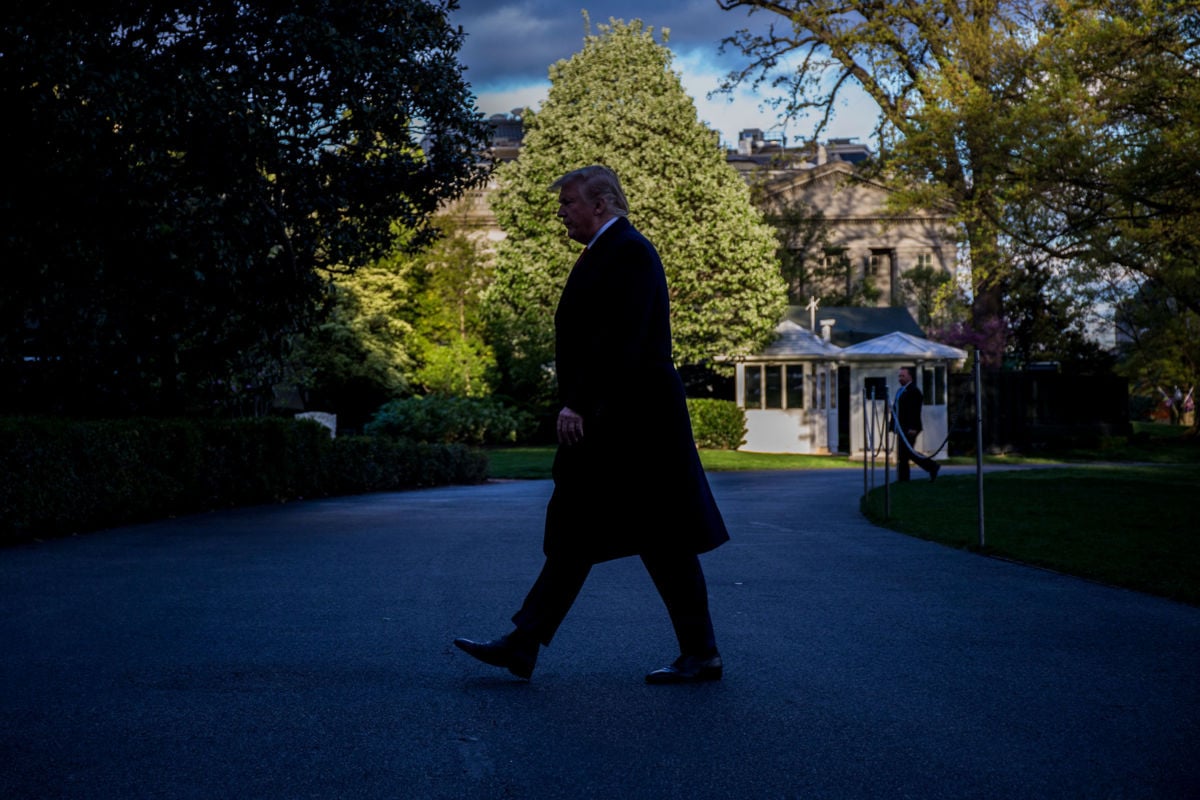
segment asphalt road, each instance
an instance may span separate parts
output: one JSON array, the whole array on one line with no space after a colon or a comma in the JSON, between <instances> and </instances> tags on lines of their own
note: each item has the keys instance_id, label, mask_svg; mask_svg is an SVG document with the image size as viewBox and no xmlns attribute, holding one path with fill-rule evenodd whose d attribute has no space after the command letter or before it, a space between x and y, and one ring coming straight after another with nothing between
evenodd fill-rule
<instances>
[{"instance_id":1,"label":"asphalt road","mask_svg":"<svg viewBox=\"0 0 1200 800\"><path fill-rule=\"evenodd\" d=\"M450 645L455 636L486 638L501 634L540 566L541 526L549 482L510 482L319 500L206 514L0 550L2 674L0 704L0 798L245 798L448 799L553 798L621 800L832 798L1186 800L1200 796L1200 609L943 547L873 527L857 513L861 471L710 474L733 539L703 558L726 676L719 684L647 687L642 675L676 656L668 619L637 558L599 565L529 683L479 663Z\"/></svg>"}]
</instances>

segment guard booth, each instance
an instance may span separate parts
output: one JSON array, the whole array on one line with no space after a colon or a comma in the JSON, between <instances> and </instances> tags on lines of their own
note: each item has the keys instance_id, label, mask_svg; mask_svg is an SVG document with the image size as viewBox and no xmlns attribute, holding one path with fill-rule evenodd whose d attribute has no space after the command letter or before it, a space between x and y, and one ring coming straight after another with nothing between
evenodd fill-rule
<instances>
[{"instance_id":1,"label":"guard booth","mask_svg":"<svg viewBox=\"0 0 1200 800\"><path fill-rule=\"evenodd\" d=\"M836 390L837 362L842 349L790 320L785 320L776 327L777 339L760 354L734 358L736 402L744 410L747 429L745 441L738 450L751 452L809 454L825 454L837 451L837 410L838 394Z\"/></svg>"},{"instance_id":2,"label":"guard booth","mask_svg":"<svg viewBox=\"0 0 1200 800\"><path fill-rule=\"evenodd\" d=\"M966 362L966 351L897 331L842 348L827 340L828 326L821 337L787 319L776 328L777 339L760 354L734 358L736 401L745 414L747 434L739 450L750 452L808 454L844 453L854 460L869 456L868 449L868 430L883 430L889 400L898 388L897 373L901 366L915 367L915 380L924 397L923 428L917 447L926 453L945 441L949 432L948 373ZM945 458L947 453L944 448L934 457Z\"/></svg>"},{"instance_id":3,"label":"guard booth","mask_svg":"<svg viewBox=\"0 0 1200 800\"><path fill-rule=\"evenodd\" d=\"M842 382L842 396L838 400L848 412L843 429L849 438L848 456L857 460L870 455L869 447L880 448L880 440L868 442L871 432L885 430L889 402L899 388L897 376L900 367L909 366L915 369L914 381L925 399L922 414L923 432L915 447L923 453L931 453L947 440L950 431L948 381L950 370L963 366L968 356L964 350L900 332L894 332L841 349L840 362L848 372L848 379ZM945 459L948 454L946 447L933 454L936 459Z\"/></svg>"}]
</instances>

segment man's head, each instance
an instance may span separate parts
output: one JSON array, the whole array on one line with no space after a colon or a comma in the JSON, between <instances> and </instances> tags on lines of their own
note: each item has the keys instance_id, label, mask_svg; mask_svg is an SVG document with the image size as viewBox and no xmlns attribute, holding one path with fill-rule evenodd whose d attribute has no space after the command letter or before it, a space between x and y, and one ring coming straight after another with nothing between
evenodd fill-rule
<instances>
[{"instance_id":1,"label":"man's head","mask_svg":"<svg viewBox=\"0 0 1200 800\"><path fill-rule=\"evenodd\" d=\"M559 191L559 208L557 214L566 227L569 238L586 245L610 218L628 215L628 204L616 174L608 168L600 165L592 165L569 172L554 182L550 188Z\"/></svg>"},{"instance_id":2,"label":"man's head","mask_svg":"<svg viewBox=\"0 0 1200 800\"><path fill-rule=\"evenodd\" d=\"M905 386L912 382L913 378L913 370L911 367L903 366L899 368L898 377L898 381L901 386Z\"/></svg>"}]
</instances>

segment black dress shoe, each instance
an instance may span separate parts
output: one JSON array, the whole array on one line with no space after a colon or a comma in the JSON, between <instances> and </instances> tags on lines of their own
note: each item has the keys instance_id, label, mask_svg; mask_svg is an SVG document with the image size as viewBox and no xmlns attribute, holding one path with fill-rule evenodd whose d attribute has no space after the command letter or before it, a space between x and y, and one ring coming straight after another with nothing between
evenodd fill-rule
<instances>
[{"instance_id":1,"label":"black dress shoe","mask_svg":"<svg viewBox=\"0 0 1200 800\"><path fill-rule=\"evenodd\" d=\"M478 642L463 638L454 639L455 645L477 659L487 664L508 669L513 675L528 680L531 676L538 656L538 645L537 641L525 642L517 642L512 635L508 634L494 641Z\"/></svg>"},{"instance_id":2,"label":"black dress shoe","mask_svg":"<svg viewBox=\"0 0 1200 800\"><path fill-rule=\"evenodd\" d=\"M681 656L670 665L656 670L646 675L645 681L649 684L672 684L721 680L723 672L723 665L719 654L709 657L687 656Z\"/></svg>"}]
</instances>

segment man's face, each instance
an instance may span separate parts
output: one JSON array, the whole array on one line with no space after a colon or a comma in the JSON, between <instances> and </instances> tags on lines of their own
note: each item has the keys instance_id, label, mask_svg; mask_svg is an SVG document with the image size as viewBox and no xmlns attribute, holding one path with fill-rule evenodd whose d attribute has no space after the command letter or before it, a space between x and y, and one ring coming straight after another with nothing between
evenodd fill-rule
<instances>
[{"instance_id":1,"label":"man's face","mask_svg":"<svg viewBox=\"0 0 1200 800\"><path fill-rule=\"evenodd\" d=\"M898 381L901 386L904 386L911 382L912 378L907 369L901 368L898 373Z\"/></svg>"},{"instance_id":2,"label":"man's face","mask_svg":"<svg viewBox=\"0 0 1200 800\"><path fill-rule=\"evenodd\" d=\"M576 181L560 187L559 204L557 214L564 224L569 238L580 243L587 244L599 229L603 221L602 214L604 204L586 201L582 193L582 182Z\"/></svg>"}]
</instances>

